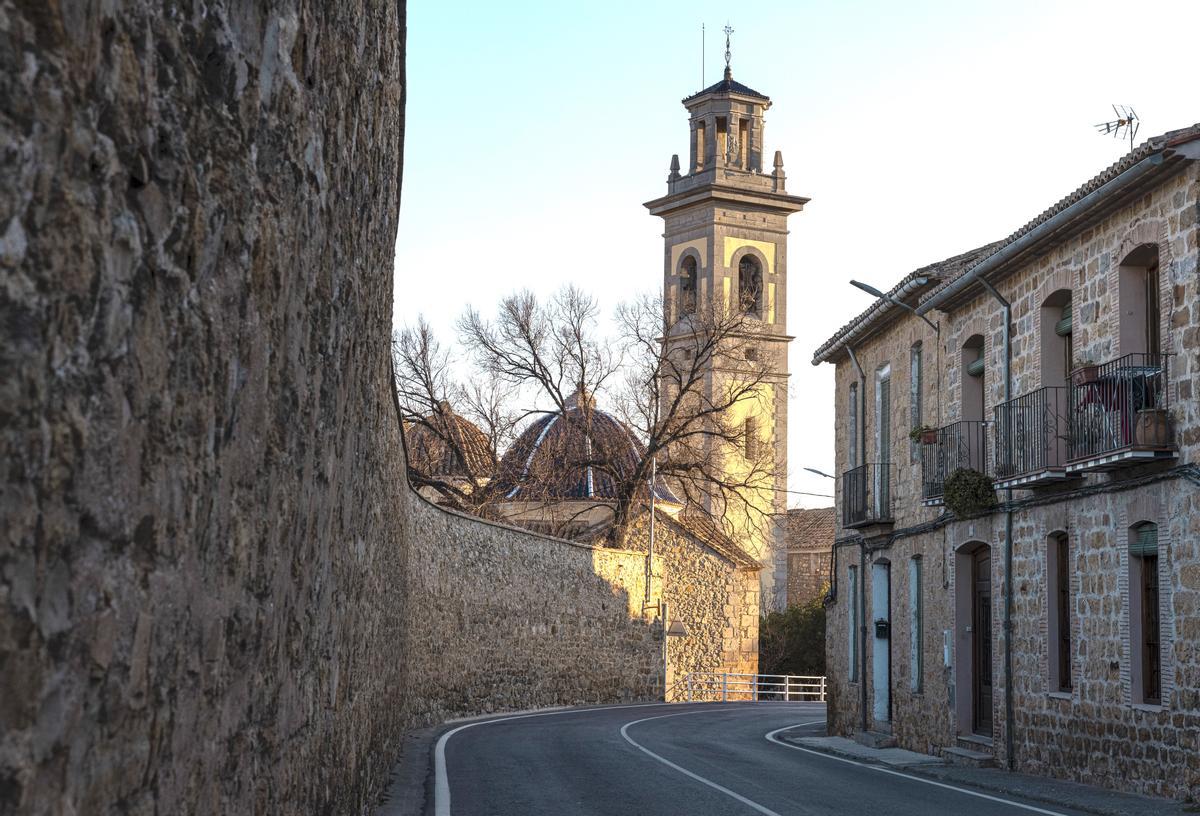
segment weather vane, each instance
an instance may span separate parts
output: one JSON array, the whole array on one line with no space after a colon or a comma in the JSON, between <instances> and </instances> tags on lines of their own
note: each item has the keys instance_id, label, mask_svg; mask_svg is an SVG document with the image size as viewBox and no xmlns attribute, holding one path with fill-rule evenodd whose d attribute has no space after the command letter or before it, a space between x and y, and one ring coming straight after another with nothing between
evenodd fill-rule
<instances>
[{"instance_id":1,"label":"weather vane","mask_svg":"<svg viewBox=\"0 0 1200 816\"><path fill-rule=\"evenodd\" d=\"M1134 142L1140 123L1135 111L1129 106L1121 106L1113 105L1113 110L1118 118L1113 121L1101 123L1095 126L1099 132L1105 135L1111 134L1116 138L1121 138L1123 128L1129 137L1131 151L1134 146Z\"/></svg>"},{"instance_id":2,"label":"weather vane","mask_svg":"<svg viewBox=\"0 0 1200 816\"><path fill-rule=\"evenodd\" d=\"M724 32L726 36L726 45L725 54L726 70L727 74L731 70L730 66L731 62L730 37L735 30L728 24L724 27Z\"/></svg>"}]
</instances>

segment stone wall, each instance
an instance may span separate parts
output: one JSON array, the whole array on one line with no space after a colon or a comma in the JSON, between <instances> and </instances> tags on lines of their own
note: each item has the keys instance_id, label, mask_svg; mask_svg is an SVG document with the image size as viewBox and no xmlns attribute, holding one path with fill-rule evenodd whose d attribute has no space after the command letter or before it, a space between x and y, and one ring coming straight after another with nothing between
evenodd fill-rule
<instances>
[{"instance_id":1,"label":"stone wall","mask_svg":"<svg viewBox=\"0 0 1200 816\"><path fill-rule=\"evenodd\" d=\"M0 446L5 469L0 505L0 811L30 813L355 813L369 807L390 768L406 720L396 697L405 685L403 580L406 554L400 441L388 391L387 356L403 129L404 3L330 4L304 1L187 3L33 4L0 0Z\"/></svg>"},{"instance_id":2,"label":"stone wall","mask_svg":"<svg viewBox=\"0 0 1200 816\"><path fill-rule=\"evenodd\" d=\"M407 691L414 723L421 724L480 713L560 705L661 699L663 691L662 626L641 614L645 575L645 554L636 551L610 549L565 541L448 512L412 494L409 499L412 536L404 590L409 638L404 660L412 667Z\"/></svg>"},{"instance_id":3,"label":"stone wall","mask_svg":"<svg viewBox=\"0 0 1200 816\"><path fill-rule=\"evenodd\" d=\"M787 553L787 602L788 606L805 605L813 601L822 599L830 581L830 571L831 555L829 551L791 551Z\"/></svg>"}]
</instances>

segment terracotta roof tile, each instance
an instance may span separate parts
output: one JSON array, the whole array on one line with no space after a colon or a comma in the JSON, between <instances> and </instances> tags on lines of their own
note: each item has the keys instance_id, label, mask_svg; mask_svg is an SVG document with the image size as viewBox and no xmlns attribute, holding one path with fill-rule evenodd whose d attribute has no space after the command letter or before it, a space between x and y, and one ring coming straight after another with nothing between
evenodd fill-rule
<instances>
[{"instance_id":1,"label":"terracotta roof tile","mask_svg":"<svg viewBox=\"0 0 1200 816\"><path fill-rule=\"evenodd\" d=\"M836 520L834 507L811 509L792 509L788 511L785 537L787 549L828 550L832 548L835 536Z\"/></svg>"}]
</instances>

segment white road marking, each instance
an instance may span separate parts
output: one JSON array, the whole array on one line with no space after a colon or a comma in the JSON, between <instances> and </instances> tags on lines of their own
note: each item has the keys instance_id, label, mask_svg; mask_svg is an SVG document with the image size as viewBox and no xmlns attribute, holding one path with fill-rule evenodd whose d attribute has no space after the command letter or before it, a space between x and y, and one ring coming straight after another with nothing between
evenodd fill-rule
<instances>
[{"instance_id":1,"label":"white road marking","mask_svg":"<svg viewBox=\"0 0 1200 816\"><path fill-rule=\"evenodd\" d=\"M1060 812L1049 810L956 786L908 774L891 769L869 764L823 752L802 747L777 739L776 734L815 723L799 723L780 728L766 734L765 738L770 742L799 751L875 771L950 790L968 795L1049 816L1068 816Z\"/></svg>"},{"instance_id":2,"label":"white road marking","mask_svg":"<svg viewBox=\"0 0 1200 816\"><path fill-rule=\"evenodd\" d=\"M710 712L717 709L706 709L699 711L691 711L645 718L626 723L620 730L622 737L631 745L660 762L692 779L712 788L744 804L765 816L780 816L782 815L729 789L717 783L703 777L675 763L648 749L635 741L629 736L627 731L631 726L648 721L693 714ZM805 723L800 725L820 723L825 720L819 720L812 723Z\"/></svg>"},{"instance_id":3,"label":"white road marking","mask_svg":"<svg viewBox=\"0 0 1200 816\"><path fill-rule=\"evenodd\" d=\"M434 754L435 764L435 776L434 799L436 816L450 816L450 793L445 755L446 744L451 737L461 731L477 726L522 719L595 711L671 705L664 703L644 703L636 704L579 709L575 708L563 709L545 712L524 714L470 722L455 728L441 735L436 745Z\"/></svg>"}]
</instances>

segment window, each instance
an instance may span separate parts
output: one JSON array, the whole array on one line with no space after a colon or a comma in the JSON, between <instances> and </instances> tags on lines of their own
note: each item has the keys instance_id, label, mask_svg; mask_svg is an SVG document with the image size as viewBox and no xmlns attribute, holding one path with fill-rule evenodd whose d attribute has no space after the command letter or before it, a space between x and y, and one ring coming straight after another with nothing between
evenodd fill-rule
<instances>
[{"instance_id":1,"label":"window","mask_svg":"<svg viewBox=\"0 0 1200 816\"><path fill-rule=\"evenodd\" d=\"M960 381L961 387L960 391L961 419L965 421L980 421L984 420L985 394L985 362L984 355L985 347L984 338L980 335L974 335L965 342L962 348L962 364Z\"/></svg>"},{"instance_id":2,"label":"window","mask_svg":"<svg viewBox=\"0 0 1200 816\"><path fill-rule=\"evenodd\" d=\"M747 460L753 462L760 456L760 448L758 436L758 419L754 417L745 418L743 431L744 439L744 453Z\"/></svg>"},{"instance_id":3,"label":"window","mask_svg":"<svg viewBox=\"0 0 1200 816\"><path fill-rule=\"evenodd\" d=\"M760 315L762 304L762 271L758 259L751 255L744 255L739 264L739 274L738 281L739 303L742 311L749 314Z\"/></svg>"},{"instance_id":4,"label":"window","mask_svg":"<svg viewBox=\"0 0 1200 816\"><path fill-rule=\"evenodd\" d=\"M1055 291L1045 298L1041 306L1040 344L1041 386L1046 387L1060 387L1069 384L1069 375L1074 366L1074 358L1072 338L1073 322L1072 292L1064 289Z\"/></svg>"},{"instance_id":5,"label":"window","mask_svg":"<svg viewBox=\"0 0 1200 816\"><path fill-rule=\"evenodd\" d=\"M1133 687L1131 697L1134 701L1149 704L1162 704L1161 676L1161 637L1159 595L1157 524L1143 521L1130 529L1129 558L1130 565L1129 600L1132 669L1131 678Z\"/></svg>"},{"instance_id":6,"label":"window","mask_svg":"<svg viewBox=\"0 0 1200 816\"><path fill-rule=\"evenodd\" d=\"M1071 615L1069 539L1066 533L1059 532L1051 535L1047 542L1047 620L1049 689L1058 692L1069 692L1072 687L1071 658Z\"/></svg>"},{"instance_id":7,"label":"window","mask_svg":"<svg viewBox=\"0 0 1200 816\"><path fill-rule=\"evenodd\" d=\"M857 459L858 451L858 425L859 419L858 396L858 383L852 383L849 388L847 428L848 448L847 455L848 470L854 470L858 465Z\"/></svg>"},{"instance_id":8,"label":"window","mask_svg":"<svg viewBox=\"0 0 1200 816\"><path fill-rule=\"evenodd\" d=\"M1159 267L1155 258L1155 262L1148 267L1146 273L1146 309L1147 313L1146 334L1146 346L1148 353L1157 354L1161 351L1160 332L1161 309L1159 285Z\"/></svg>"},{"instance_id":9,"label":"window","mask_svg":"<svg viewBox=\"0 0 1200 816\"><path fill-rule=\"evenodd\" d=\"M683 259L680 269L680 288L679 311L680 315L688 315L696 312L697 263L695 257L688 256Z\"/></svg>"},{"instance_id":10,"label":"window","mask_svg":"<svg viewBox=\"0 0 1200 816\"><path fill-rule=\"evenodd\" d=\"M860 624L859 619L859 593L858 570L856 566L850 565L848 569L848 599L849 603L848 618L848 644L849 678L850 682L858 682L858 636Z\"/></svg>"},{"instance_id":11,"label":"window","mask_svg":"<svg viewBox=\"0 0 1200 816\"><path fill-rule=\"evenodd\" d=\"M919 342L912 347L910 354L910 397L911 427L915 429L923 425L921 395L923 385L922 358L922 347ZM920 448L917 440L912 440L910 444L910 460L915 463L920 460Z\"/></svg>"},{"instance_id":12,"label":"window","mask_svg":"<svg viewBox=\"0 0 1200 816\"><path fill-rule=\"evenodd\" d=\"M910 666L911 672L910 685L911 691L918 692L922 691L924 666L923 657L923 609L922 562L920 556L913 556L909 563L910 646Z\"/></svg>"}]
</instances>

